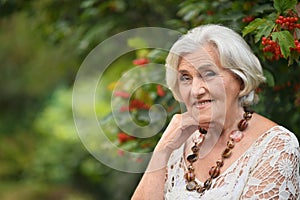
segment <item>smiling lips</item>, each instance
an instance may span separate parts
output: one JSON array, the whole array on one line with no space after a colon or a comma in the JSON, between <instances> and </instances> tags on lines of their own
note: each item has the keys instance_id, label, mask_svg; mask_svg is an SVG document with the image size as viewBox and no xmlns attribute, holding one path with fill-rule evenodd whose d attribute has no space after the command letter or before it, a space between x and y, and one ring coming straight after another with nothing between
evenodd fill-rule
<instances>
[{"instance_id":1,"label":"smiling lips","mask_svg":"<svg viewBox=\"0 0 300 200\"><path fill-rule=\"evenodd\" d=\"M210 105L211 105L211 104L213 100L209 100L211 99L207 100L202 100L196 101L193 103L193 107L194 106L198 109L202 109Z\"/></svg>"}]
</instances>

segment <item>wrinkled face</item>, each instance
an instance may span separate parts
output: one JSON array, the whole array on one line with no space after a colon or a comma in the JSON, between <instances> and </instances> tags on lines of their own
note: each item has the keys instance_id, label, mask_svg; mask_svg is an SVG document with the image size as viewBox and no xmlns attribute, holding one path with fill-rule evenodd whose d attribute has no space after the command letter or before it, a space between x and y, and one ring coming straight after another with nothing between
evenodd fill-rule
<instances>
[{"instance_id":1,"label":"wrinkled face","mask_svg":"<svg viewBox=\"0 0 300 200\"><path fill-rule=\"evenodd\" d=\"M178 82L179 90L182 99L187 108L187 112L196 120L197 120L202 127L205 127L224 124L225 117L229 117L231 112L235 113L240 108L239 103L239 94L241 90L241 83L237 77L232 74L228 69L223 68L220 64L218 56L214 48L207 46L184 56L179 63L178 72Z\"/></svg>"}]
</instances>

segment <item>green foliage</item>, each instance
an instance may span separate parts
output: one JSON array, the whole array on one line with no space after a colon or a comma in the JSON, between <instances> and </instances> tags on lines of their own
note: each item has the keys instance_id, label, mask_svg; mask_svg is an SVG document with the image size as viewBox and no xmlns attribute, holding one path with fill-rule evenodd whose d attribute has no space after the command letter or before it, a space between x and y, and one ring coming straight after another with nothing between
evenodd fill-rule
<instances>
[{"instance_id":1,"label":"green foliage","mask_svg":"<svg viewBox=\"0 0 300 200\"><path fill-rule=\"evenodd\" d=\"M45 43L41 37L37 33L31 20L27 18L24 13L18 13L8 18L1 20L0 39L1 43L0 48L0 57L1 61L0 70L0 89L1 93L0 104L1 110L0 119L0 126L1 134L10 132L17 128L28 127L35 116L35 112L40 109L44 101L55 87L59 85L70 85L77 69L76 59L72 53L69 46L65 46L59 45L55 46Z\"/></svg>"},{"instance_id":2,"label":"green foliage","mask_svg":"<svg viewBox=\"0 0 300 200\"><path fill-rule=\"evenodd\" d=\"M292 65L294 61L295 62L299 63L299 52L293 52L292 48L295 48L296 43L294 42L299 40L299 36L297 36L297 28L290 27L282 22L279 22L279 18L286 18L283 16L292 17L296 17L297 15L296 7L297 1L283 0L274 1L274 8L279 12L275 13L271 13L261 18L257 18L248 25L243 29L243 37L250 33L254 35L255 39L255 43L259 42L263 37L268 38L278 44L279 53L272 52L274 56L272 58L276 57L277 60L280 56L288 60L288 65ZM270 51L265 48L262 50ZM291 21L287 23L292 23Z\"/></svg>"},{"instance_id":3,"label":"green foliage","mask_svg":"<svg viewBox=\"0 0 300 200\"><path fill-rule=\"evenodd\" d=\"M272 34L272 38L276 41L278 41L282 53L284 58L288 58L291 54L290 48L294 48L295 47L294 38L291 34L290 32L285 30L286 31L274 32Z\"/></svg>"},{"instance_id":4,"label":"green foliage","mask_svg":"<svg viewBox=\"0 0 300 200\"><path fill-rule=\"evenodd\" d=\"M162 126L160 132L152 137L146 137L153 134L154 128L146 129L142 132L138 129L133 129L126 134L140 136L143 136L147 138L135 138L131 141L130 137L127 139L121 139L121 135L124 132L120 129L116 129L106 132L114 135L113 139L118 140L118 144L120 148L127 151L142 152L148 152L152 151L157 141L160 137L163 131L166 127L168 122L174 114L180 112L180 108L178 103L174 101L173 97L170 91L160 85L154 84L148 84L137 89L132 95L129 101L129 106L127 103L128 99L121 97L116 97L112 100L116 102L115 105L120 105L120 107L116 108L118 113L118 118L123 119L117 123L121 127L130 127L132 123L134 123L139 126L143 127L151 124L155 126ZM151 106L153 110L155 105L161 105L163 109L168 113L165 114L156 114L149 117L149 110ZM157 76L158 73L149 66L149 70L143 70L136 76L145 77ZM129 111L131 115L127 118L126 112ZM116 121L115 117L110 117L110 120ZM112 122L105 121L104 125ZM126 91L124 87L123 86L123 91ZM161 122L165 122L164 124L159 123ZM159 113L158 109L155 111ZM163 77L164 73L161 74ZM167 120L165 123L166 118Z\"/></svg>"},{"instance_id":5,"label":"green foliage","mask_svg":"<svg viewBox=\"0 0 300 200\"><path fill-rule=\"evenodd\" d=\"M6 17L11 15L18 11L28 7L30 4L32 0L1 0L0 3L0 8L1 12L0 13L0 17Z\"/></svg>"},{"instance_id":6,"label":"green foliage","mask_svg":"<svg viewBox=\"0 0 300 200\"><path fill-rule=\"evenodd\" d=\"M115 179L107 180L107 176L115 176L115 172L111 169L92 157L82 144L76 130L72 117L72 109L71 105L72 101L72 89L60 88L55 91L48 102L46 108L38 115L34 124L37 132L40 136L35 148L37 148L32 156L32 160L23 175L27 181L34 182L39 182L51 184L66 184L72 182L72 185L79 185L83 191L89 192L92 195L100 195L107 198L113 198L115 196L124 196L130 188L126 188L121 189L113 195L109 194L114 187L107 188L107 185L113 185ZM119 174L120 178L127 176L123 174ZM119 184L125 184L121 180ZM133 180L136 176L132 176ZM83 182L86 186L82 186ZM101 146L99 141L99 146Z\"/></svg>"},{"instance_id":7,"label":"green foliage","mask_svg":"<svg viewBox=\"0 0 300 200\"><path fill-rule=\"evenodd\" d=\"M243 36L251 32L255 32L256 33L255 38L255 43L259 42L261 39L261 38L265 36L266 38L271 33L273 29L275 24L272 20L268 19L263 19L257 18L253 21L255 22L258 21L262 22L257 26L256 24L252 24L252 22L247 26L243 29ZM252 27L252 30L249 30L250 27Z\"/></svg>"},{"instance_id":8,"label":"green foliage","mask_svg":"<svg viewBox=\"0 0 300 200\"><path fill-rule=\"evenodd\" d=\"M29 170L30 167L28 162L32 159L33 155L33 149L35 142L33 136L28 132L22 132L24 133L19 133L13 137L5 135L0 136L1 143L0 150L0 158L1 162L0 169L0 177L2 181L7 180L13 180L15 181L20 179L24 170Z\"/></svg>"},{"instance_id":9,"label":"green foliage","mask_svg":"<svg viewBox=\"0 0 300 200\"><path fill-rule=\"evenodd\" d=\"M274 7L279 13L283 13L288 11L292 9L294 9L294 8L298 2L296 1L298 0L274 0Z\"/></svg>"},{"instance_id":10,"label":"green foliage","mask_svg":"<svg viewBox=\"0 0 300 200\"><path fill-rule=\"evenodd\" d=\"M39 114L35 122L36 131L41 135L40 139L37 145L37 148L31 170L27 172L28 176L44 180L42 181L57 182L61 182L70 181L75 172L73 170L77 168L86 155L85 151L83 150L76 132L75 126L72 122L71 95L71 90L61 89L54 93L43 112Z\"/></svg>"},{"instance_id":11,"label":"green foliage","mask_svg":"<svg viewBox=\"0 0 300 200\"><path fill-rule=\"evenodd\" d=\"M59 0L47 0L43 1L38 1L33 3L33 12L29 13L34 17L37 18L37 23L43 32L42 32L47 40L52 43L60 43L64 40L67 39L72 41L79 55L83 57L97 44L112 35L133 28L144 26L163 26L165 21L172 17L174 17L177 10L177 4L182 1L176 0L169 0L162 2L158 0L141 0L143 1L133 0L128 1L122 0L109 0L105 1L95 0L69 0L62 2Z\"/></svg>"}]
</instances>

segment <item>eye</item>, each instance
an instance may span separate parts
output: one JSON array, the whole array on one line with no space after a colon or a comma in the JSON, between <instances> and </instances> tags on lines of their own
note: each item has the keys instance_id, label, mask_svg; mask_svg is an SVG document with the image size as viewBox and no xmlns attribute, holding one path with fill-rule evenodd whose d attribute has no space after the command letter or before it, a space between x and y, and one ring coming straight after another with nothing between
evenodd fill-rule
<instances>
[{"instance_id":1,"label":"eye","mask_svg":"<svg viewBox=\"0 0 300 200\"><path fill-rule=\"evenodd\" d=\"M188 82L192 80L192 77L188 74L180 74L179 76L179 80L182 82Z\"/></svg>"},{"instance_id":2,"label":"eye","mask_svg":"<svg viewBox=\"0 0 300 200\"><path fill-rule=\"evenodd\" d=\"M214 76L217 74L215 72L211 70L208 70L204 72L203 75L205 77L209 77Z\"/></svg>"},{"instance_id":3,"label":"eye","mask_svg":"<svg viewBox=\"0 0 300 200\"><path fill-rule=\"evenodd\" d=\"M217 73L211 70L208 70L204 71L202 74L201 72L201 77L206 80L210 80L211 79L217 75Z\"/></svg>"}]
</instances>

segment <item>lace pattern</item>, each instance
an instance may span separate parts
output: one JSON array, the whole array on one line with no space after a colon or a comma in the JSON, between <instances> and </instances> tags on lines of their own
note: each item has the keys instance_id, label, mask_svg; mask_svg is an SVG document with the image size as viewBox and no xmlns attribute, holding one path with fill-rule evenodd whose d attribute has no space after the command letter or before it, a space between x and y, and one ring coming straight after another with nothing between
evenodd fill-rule
<instances>
[{"instance_id":1,"label":"lace pattern","mask_svg":"<svg viewBox=\"0 0 300 200\"><path fill-rule=\"evenodd\" d=\"M258 138L248 150L224 172L217 178L212 180L212 188L201 195L195 191L190 192L185 189L186 183L184 177L184 173L186 169L186 165L183 157L184 145L172 153L168 162L165 189L165 199L176 200L188 199L186 200L201 199L209 200L212 199L226 199L230 200L239 199L285 199L300 199L300 185L299 167L300 151L297 139L290 131L281 126L275 126ZM202 182L198 180L196 182Z\"/></svg>"}]
</instances>

